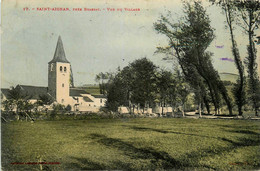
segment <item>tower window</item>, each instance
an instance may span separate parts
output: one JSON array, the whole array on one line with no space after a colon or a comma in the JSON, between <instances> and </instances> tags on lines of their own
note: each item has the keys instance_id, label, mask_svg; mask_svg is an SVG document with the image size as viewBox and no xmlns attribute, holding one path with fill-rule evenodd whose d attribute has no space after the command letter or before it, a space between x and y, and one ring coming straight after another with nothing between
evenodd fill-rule
<instances>
[{"instance_id":1,"label":"tower window","mask_svg":"<svg viewBox=\"0 0 260 171\"><path fill-rule=\"evenodd\" d=\"M62 73L62 66L60 66L60 70Z\"/></svg>"},{"instance_id":2,"label":"tower window","mask_svg":"<svg viewBox=\"0 0 260 171\"><path fill-rule=\"evenodd\" d=\"M64 66L64 72L68 71L67 70L66 66L65 68Z\"/></svg>"},{"instance_id":3,"label":"tower window","mask_svg":"<svg viewBox=\"0 0 260 171\"><path fill-rule=\"evenodd\" d=\"M63 98L61 102L64 103L64 99Z\"/></svg>"},{"instance_id":4,"label":"tower window","mask_svg":"<svg viewBox=\"0 0 260 171\"><path fill-rule=\"evenodd\" d=\"M64 87L64 83L62 83L62 87Z\"/></svg>"},{"instance_id":5,"label":"tower window","mask_svg":"<svg viewBox=\"0 0 260 171\"><path fill-rule=\"evenodd\" d=\"M54 66L53 62L50 67L50 71L53 71L53 64Z\"/></svg>"},{"instance_id":6,"label":"tower window","mask_svg":"<svg viewBox=\"0 0 260 171\"><path fill-rule=\"evenodd\" d=\"M102 103L102 99L100 99L100 103Z\"/></svg>"}]
</instances>

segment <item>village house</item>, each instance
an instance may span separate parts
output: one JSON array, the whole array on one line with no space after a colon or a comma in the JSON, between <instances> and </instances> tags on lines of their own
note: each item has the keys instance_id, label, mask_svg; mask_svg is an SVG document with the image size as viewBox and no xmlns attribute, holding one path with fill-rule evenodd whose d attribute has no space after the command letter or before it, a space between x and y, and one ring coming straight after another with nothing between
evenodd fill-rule
<instances>
[{"instance_id":1,"label":"village house","mask_svg":"<svg viewBox=\"0 0 260 171\"><path fill-rule=\"evenodd\" d=\"M56 48L53 59L48 63L48 87L44 87L24 85L18 85L14 88L18 89L29 98L29 102L34 103L40 100L40 96L46 95L53 99L54 103L61 104L65 106L71 105L73 111L88 111L97 112L100 108L105 106L106 100L106 96L101 94L97 95L91 94L81 88L76 88L71 86L71 63L67 60L63 46L63 44L60 36L59 36ZM3 101L9 98L8 95L9 89L3 88L1 90L1 97L2 101Z\"/></svg>"}]
</instances>

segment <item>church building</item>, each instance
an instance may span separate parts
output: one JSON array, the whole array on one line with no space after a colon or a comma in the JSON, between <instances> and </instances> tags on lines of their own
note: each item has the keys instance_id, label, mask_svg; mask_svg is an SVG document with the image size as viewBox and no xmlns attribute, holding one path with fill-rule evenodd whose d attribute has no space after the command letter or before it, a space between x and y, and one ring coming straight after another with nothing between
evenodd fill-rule
<instances>
[{"instance_id":1,"label":"church building","mask_svg":"<svg viewBox=\"0 0 260 171\"><path fill-rule=\"evenodd\" d=\"M20 89L22 92L30 97L29 102L34 103L39 100L41 95L46 95L53 99L54 103L58 103L65 106L70 105L72 108L72 110L83 111L88 111L97 112L101 107L105 106L106 98L103 94L95 95L91 94L80 88L75 88L73 85L73 79L71 71L71 63L67 60L63 46L63 44L60 36L59 36L54 55L53 59L48 63L48 87L29 86L23 85L17 85L16 88ZM8 89L1 89L2 95L2 100L8 99Z\"/></svg>"}]
</instances>

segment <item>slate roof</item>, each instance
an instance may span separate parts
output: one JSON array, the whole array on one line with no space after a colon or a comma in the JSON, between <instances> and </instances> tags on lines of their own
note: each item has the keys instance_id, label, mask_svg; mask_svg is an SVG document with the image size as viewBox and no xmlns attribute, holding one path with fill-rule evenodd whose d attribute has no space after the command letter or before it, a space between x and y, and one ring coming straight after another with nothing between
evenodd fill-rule
<instances>
[{"instance_id":1,"label":"slate roof","mask_svg":"<svg viewBox=\"0 0 260 171\"><path fill-rule=\"evenodd\" d=\"M102 94L98 95L92 95L93 97L98 98L106 98L106 96Z\"/></svg>"},{"instance_id":2,"label":"slate roof","mask_svg":"<svg viewBox=\"0 0 260 171\"><path fill-rule=\"evenodd\" d=\"M16 88L20 88L22 92L28 96L30 100L31 99L34 99L39 100L39 96L42 95L49 95L48 92L48 88L46 87L35 86L21 85L17 85Z\"/></svg>"},{"instance_id":3,"label":"slate roof","mask_svg":"<svg viewBox=\"0 0 260 171\"><path fill-rule=\"evenodd\" d=\"M59 36L55 52L53 59L48 63L55 63L57 62L70 63L66 58L65 53L63 46L63 44L60 36Z\"/></svg>"},{"instance_id":4,"label":"slate roof","mask_svg":"<svg viewBox=\"0 0 260 171\"><path fill-rule=\"evenodd\" d=\"M93 102L89 97L85 96L84 95L83 100L86 102Z\"/></svg>"},{"instance_id":5,"label":"slate roof","mask_svg":"<svg viewBox=\"0 0 260 171\"><path fill-rule=\"evenodd\" d=\"M9 94L9 90L11 89L5 88L1 88L1 94L3 95L8 99L9 99L8 94Z\"/></svg>"},{"instance_id":6,"label":"slate roof","mask_svg":"<svg viewBox=\"0 0 260 171\"><path fill-rule=\"evenodd\" d=\"M48 87L35 86L25 85L18 85L15 87L21 89L24 95L25 94L27 98L32 99L38 100L41 98L38 96L42 95L46 95L50 96L48 93ZM76 97L82 97L81 93L82 94L89 94L88 92L82 89L72 88L70 88L70 91L69 96ZM1 94L3 94L8 100L8 91L11 89L5 88L1 88ZM83 99L84 101L89 102L94 102L88 97L84 96ZM92 95L93 97L98 98L106 98L106 96L104 95Z\"/></svg>"},{"instance_id":7,"label":"slate roof","mask_svg":"<svg viewBox=\"0 0 260 171\"><path fill-rule=\"evenodd\" d=\"M81 97L81 94L90 94L84 90L80 89L72 88L70 88L69 96L74 96Z\"/></svg>"}]
</instances>

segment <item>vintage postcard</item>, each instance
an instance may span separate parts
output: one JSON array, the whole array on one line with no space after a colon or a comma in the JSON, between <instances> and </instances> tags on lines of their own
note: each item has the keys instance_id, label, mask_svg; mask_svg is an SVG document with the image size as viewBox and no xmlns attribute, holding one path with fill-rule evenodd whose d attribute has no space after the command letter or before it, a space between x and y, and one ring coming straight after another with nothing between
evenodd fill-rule
<instances>
[{"instance_id":1,"label":"vintage postcard","mask_svg":"<svg viewBox=\"0 0 260 171\"><path fill-rule=\"evenodd\" d=\"M259 79L260 71L260 4L259 0L200 0L43 0L1 0L1 7L1 170L8 170L258 170L260 165L259 152L260 138L260 83Z\"/></svg>"}]
</instances>

